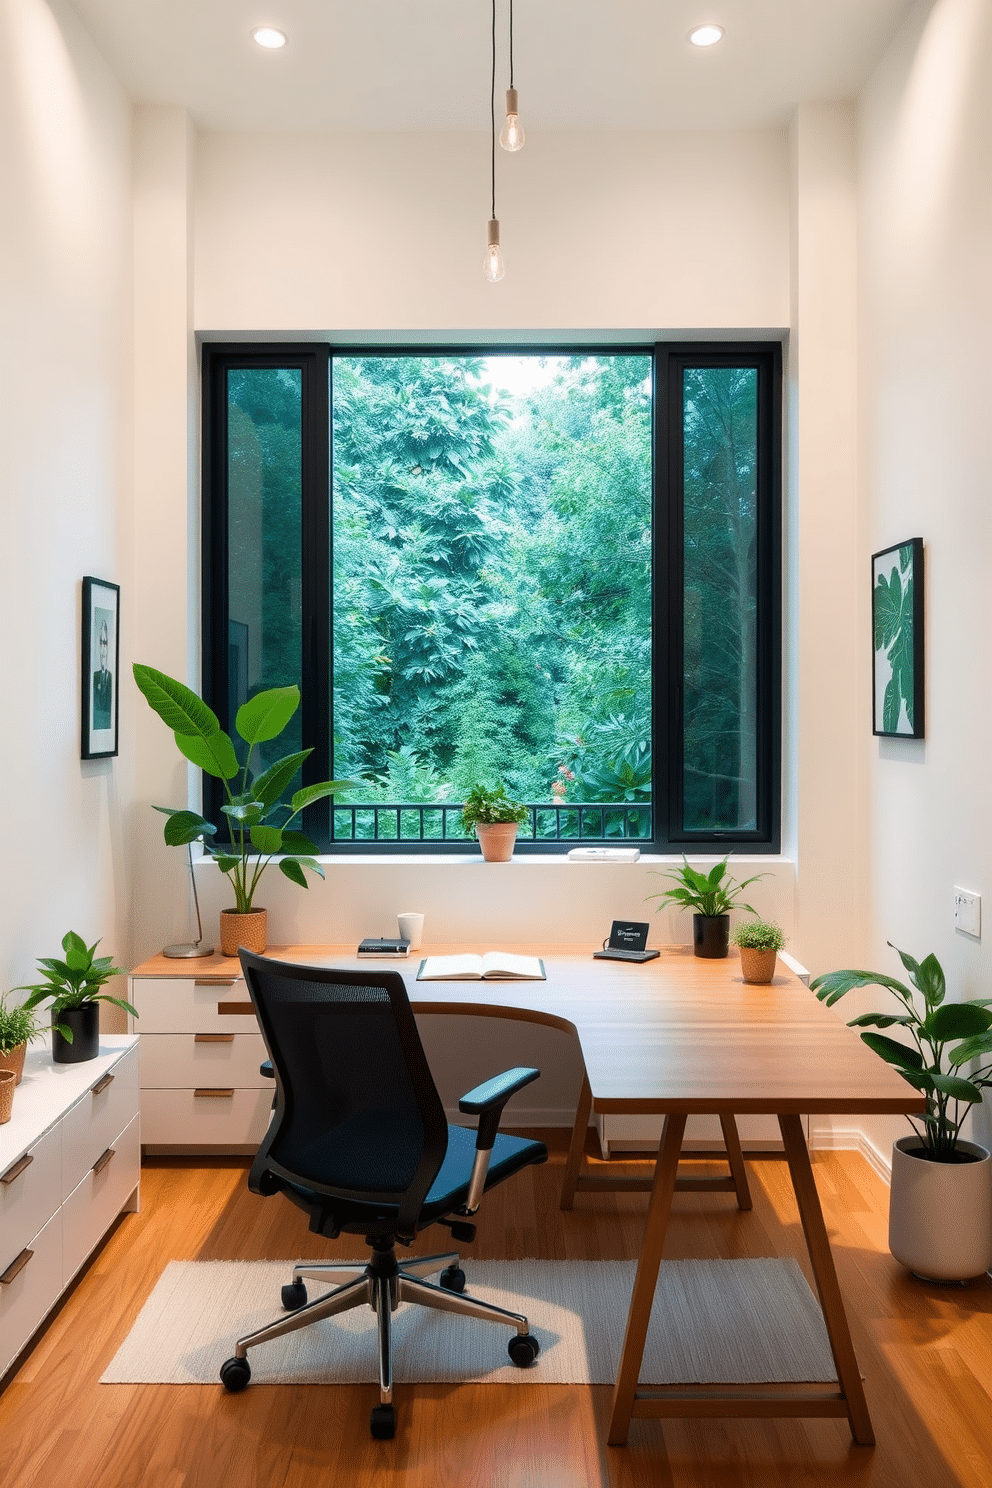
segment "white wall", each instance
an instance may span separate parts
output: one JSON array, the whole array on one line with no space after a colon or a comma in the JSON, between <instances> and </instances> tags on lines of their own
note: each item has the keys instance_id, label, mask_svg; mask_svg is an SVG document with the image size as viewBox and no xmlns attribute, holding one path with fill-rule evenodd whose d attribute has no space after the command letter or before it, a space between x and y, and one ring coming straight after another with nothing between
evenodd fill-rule
<instances>
[{"instance_id":1,"label":"white wall","mask_svg":"<svg viewBox=\"0 0 992 1488\"><path fill-rule=\"evenodd\" d=\"M865 740L872 849L869 892L872 924L872 965L898 976L899 967L887 939L918 957L934 950L946 970L952 998L992 994L992 859L988 746L992 716L988 686L992 657L990 615L992 532L989 345L992 338L992 196L988 185L992 143L992 11L985 0L929 0L916 6L866 89L860 112L861 407L867 554L908 537L923 536L926 566L926 741ZM952 927L952 889L955 884L982 893L987 917L982 940L967 938ZM979 1117L979 1135L987 1140L991 1130L987 1110ZM887 1148L890 1133L879 1124L875 1139Z\"/></svg>"},{"instance_id":2,"label":"white wall","mask_svg":"<svg viewBox=\"0 0 992 1488\"><path fill-rule=\"evenodd\" d=\"M8 715L0 739L5 849L1 872L0 991L31 977L37 956L57 954L62 936L70 927L126 960L134 952L128 917L131 854L127 817L134 793L133 709L127 692L121 701L119 758L87 762L80 761L81 578L88 574L121 584L122 670L130 657L135 598L130 499L130 112L125 96L62 0L0 0L0 323L4 332L0 365L0 514L3 563L0 609Z\"/></svg>"}]
</instances>

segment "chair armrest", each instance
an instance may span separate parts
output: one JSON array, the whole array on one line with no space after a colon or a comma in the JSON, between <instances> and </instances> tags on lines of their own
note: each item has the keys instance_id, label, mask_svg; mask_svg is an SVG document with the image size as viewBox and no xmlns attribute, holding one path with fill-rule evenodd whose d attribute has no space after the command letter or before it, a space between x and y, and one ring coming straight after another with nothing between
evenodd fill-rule
<instances>
[{"instance_id":1,"label":"chair armrest","mask_svg":"<svg viewBox=\"0 0 992 1488\"><path fill-rule=\"evenodd\" d=\"M476 1144L476 1152L464 1212L473 1215L478 1208L485 1186L490 1158L505 1105L512 1095L540 1076L537 1068L515 1067L478 1085L459 1099L459 1111L465 1114L479 1116Z\"/></svg>"},{"instance_id":2,"label":"chair armrest","mask_svg":"<svg viewBox=\"0 0 992 1488\"><path fill-rule=\"evenodd\" d=\"M459 1111L464 1114L479 1115L480 1119L476 1146L477 1150L491 1150L495 1139L504 1107L512 1095L539 1077L540 1072L537 1068L515 1067L480 1084L461 1097L459 1101Z\"/></svg>"},{"instance_id":3,"label":"chair armrest","mask_svg":"<svg viewBox=\"0 0 992 1488\"><path fill-rule=\"evenodd\" d=\"M259 1073L264 1077L274 1079L274 1069L271 1060L266 1060L259 1065Z\"/></svg>"}]
</instances>

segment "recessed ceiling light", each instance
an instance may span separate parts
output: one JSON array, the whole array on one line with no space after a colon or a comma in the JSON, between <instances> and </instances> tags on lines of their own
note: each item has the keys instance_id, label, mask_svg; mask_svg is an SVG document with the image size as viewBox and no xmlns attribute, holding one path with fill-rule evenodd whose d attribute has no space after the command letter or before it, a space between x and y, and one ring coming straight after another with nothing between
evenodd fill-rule
<instances>
[{"instance_id":1,"label":"recessed ceiling light","mask_svg":"<svg viewBox=\"0 0 992 1488\"><path fill-rule=\"evenodd\" d=\"M689 39L692 44L699 47L707 47L716 44L725 34L721 26L713 24L705 24L693 29L689 34Z\"/></svg>"},{"instance_id":2,"label":"recessed ceiling light","mask_svg":"<svg viewBox=\"0 0 992 1488\"><path fill-rule=\"evenodd\" d=\"M254 29L251 33L253 40L261 47L268 49L279 49L285 46L288 38L285 33L275 27L262 26Z\"/></svg>"}]
</instances>

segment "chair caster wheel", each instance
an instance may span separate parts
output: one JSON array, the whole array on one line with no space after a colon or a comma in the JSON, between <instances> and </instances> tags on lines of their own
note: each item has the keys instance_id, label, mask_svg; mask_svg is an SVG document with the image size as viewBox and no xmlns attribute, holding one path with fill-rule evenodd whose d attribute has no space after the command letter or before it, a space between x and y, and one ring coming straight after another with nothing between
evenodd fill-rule
<instances>
[{"instance_id":1,"label":"chair caster wheel","mask_svg":"<svg viewBox=\"0 0 992 1488\"><path fill-rule=\"evenodd\" d=\"M306 1305L308 1299L307 1288L301 1280L293 1283L285 1285L281 1288L281 1299L283 1308L288 1311L296 1311Z\"/></svg>"},{"instance_id":2,"label":"chair caster wheel","mask_svg":"<svg viewBox=\"0 0 992 1488\"><path fill-rule=\"evenodd\" d=\"M532 1364L537 1358L540 1348L538 1339L530 1334L518 1335L513 1335L508 1344L508 1353L511 1360L516 1366L523 1368Z\"/></svg>"},{"instance_id":3,"label":"chair caster wheel","mask_svg":"<svg viewBox=\"0 0 992 1488\"><path fill-rule=\"evenodd\" d=\"M231 1357L220 1368L220 1379L225 1389L230 1393L238 1393L244 1390L250 1382L251 1376L250 1366L246 1358Z\"/></svg>"},{"instance_id":4,"label":"chair caster wheel","mask_svg":"<svg viewBox=\"0 0 992 1488\"><path fill-rule=\"evenodd\" d=\"M464 1271L458 1266L450 1266L441 1272L439 1279L440 1286L447 1290L458 1293L463 1293L466 1288L466 1279Z\"/></svg>"},{"instance_id":5,"label":"chair caster wheel","mask_svg":"<svg viewBox=\"0 0 992 1488\"><path fill-rule=\"evenodd\" d=\"M395 1434L395 1410L392 1404L375 1406L371 1411L370 1425L371 1433L374 1438L384 1440L393 1438Z\"/></svg>"}]
</instances>

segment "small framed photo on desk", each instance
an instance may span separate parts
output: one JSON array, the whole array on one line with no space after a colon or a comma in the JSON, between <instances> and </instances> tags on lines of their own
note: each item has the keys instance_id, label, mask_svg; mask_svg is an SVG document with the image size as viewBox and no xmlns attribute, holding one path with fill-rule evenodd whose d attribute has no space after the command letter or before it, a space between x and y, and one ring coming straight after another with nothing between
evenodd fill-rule
<instances>
[{"instance_id":1,"label":"small framed photo on desk","mask_svg":"<svg viewBox=\"0 0 992 1488\"><path fill-rule=\"evenodd\" d=\"M641 962L657 958L661 953L655 949L648 949L646 944L650 926L648 922L613 921L609 940L604 942L603 949L593 953L594 958Z\"/></svg>"}]
</instances>

